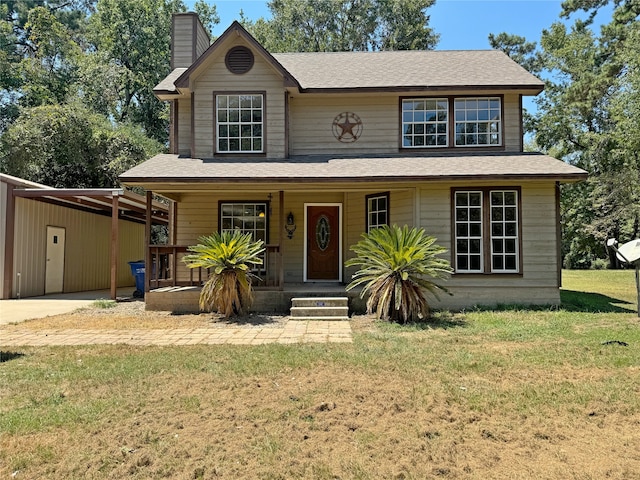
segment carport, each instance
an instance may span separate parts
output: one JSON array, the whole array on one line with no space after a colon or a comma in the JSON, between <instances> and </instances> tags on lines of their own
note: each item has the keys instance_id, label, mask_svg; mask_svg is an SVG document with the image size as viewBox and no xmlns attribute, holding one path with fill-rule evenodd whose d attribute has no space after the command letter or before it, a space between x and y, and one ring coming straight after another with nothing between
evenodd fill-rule
<instances>
[{"instance_id":1,"label":"carport","mask_svg":"<svg viewBox=\"0 0 640 480\"><path fill-rule=\"evenodd\" d=\"M113 300L117 295L118 261L119 255L119 219L141 224L170 225L170 212L174 211L171 201L162 202L155 200L148 201L147 197L133 192L117 188L90 188L86 189L70 188L53 188L0 173L0 178L6 186L5 203L3 210L4 226L3 298L10 298L14 283L14 249L16 248L14 231L16 223L16 198L23 198L97 215L111 217L110 238L110 295Z\"/></svg>"}]
</instances>

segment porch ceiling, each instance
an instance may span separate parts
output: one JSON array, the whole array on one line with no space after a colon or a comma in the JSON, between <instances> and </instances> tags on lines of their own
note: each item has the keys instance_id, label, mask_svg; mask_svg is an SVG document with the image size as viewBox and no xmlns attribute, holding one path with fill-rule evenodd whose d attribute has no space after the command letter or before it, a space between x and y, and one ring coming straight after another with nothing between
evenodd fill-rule
<instances>
[{"instance_id":1,"label":"porch ceiling","mask_svg":"<svg viewBox=\"0 0 640 480\"><path fill-rule=\"evenodd\" d=\"M118 196L118 206L119 218L140 223L145 223L147 208L145 197L131 192L116 188L110 189L99 188L95 189L27 188L13 190L15 197L27 198L66 207L80 209L88 212L111 216L113 207L113 198ZM153 224L167 225L169 221L168 206L156 201L152 204L152 220Z\"/></svg>"}]
</instances>

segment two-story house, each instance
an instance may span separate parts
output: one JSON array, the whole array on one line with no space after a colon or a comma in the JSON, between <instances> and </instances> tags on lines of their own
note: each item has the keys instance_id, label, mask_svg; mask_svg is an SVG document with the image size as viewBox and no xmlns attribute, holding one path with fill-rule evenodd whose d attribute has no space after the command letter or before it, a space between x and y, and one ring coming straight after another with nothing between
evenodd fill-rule
<instances>
[{"instance_id":1,"label":"two-story house","mask_svg":"<svg viewBox=\"0 0 640 480\"><path fill-rule=\"evenodd\" d=\"M153 91L171 104L171 153L158 155L122 174L121 182L174 199L171 247L149 248L147 263L169 254L169 268L160 269L167 278L160 279L157 271L149 280L149 308L165 308L180 304L179 289L157 287L199 283L179 260L186 246L197 243L198 237L220 230L241 229L268 244L263 287L270 293L258 298L256 308L285 308L296 290L343 289L353 272L343 266L362 233L385 224L419 226L449 249L448 257L455 272L447 284L454 296L442 298L439 307L454 308L503 303L558 304L561 272L560 249L559 183L585 180L586 172L549 156L523 152L522 98L542 92L544 84L500 51L406 51L311 53L269 53L236 21L212 45L195 13L173 16L172 71ZM197 308L197 295L188 300Z\"/></svg>"}]
</instances>

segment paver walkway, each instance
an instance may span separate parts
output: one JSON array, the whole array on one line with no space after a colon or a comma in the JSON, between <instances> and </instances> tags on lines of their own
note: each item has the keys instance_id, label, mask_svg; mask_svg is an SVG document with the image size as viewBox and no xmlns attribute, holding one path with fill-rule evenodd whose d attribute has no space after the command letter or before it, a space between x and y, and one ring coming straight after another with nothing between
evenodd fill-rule
<instances>
[{"instance_id":1,"label":"paver walkway","mask_svg":"<svg viewBox=\"0 0 640 480\"><path fill-rule=\"evenodd\" d=\"M282 327L251 327L235 326L211 328L108 330L69 329L46 331L35 331L26 329L0 328L0 347L116 344L137 345L172 345L221 344L256 345L274 343L285 344L308 343L352 343L351 327L348 321L290 321Z\"/></svg>"}]
</instances>

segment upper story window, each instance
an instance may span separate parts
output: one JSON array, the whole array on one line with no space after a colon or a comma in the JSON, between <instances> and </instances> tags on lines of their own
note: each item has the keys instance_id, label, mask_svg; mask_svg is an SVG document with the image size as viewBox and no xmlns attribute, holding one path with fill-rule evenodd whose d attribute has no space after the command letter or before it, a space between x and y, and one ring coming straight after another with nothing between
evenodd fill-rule
<instances>
[{"instance_id":1,"label":"upper story window","mask_svg":"<svg viewBox=\"0 0 640 480\"><path fill-rule=\"evenodd\" d=\"M264 98L262 94L216 94L216 121L217 143L216 152L221 153L260 153L264 152L263 129Z\"/></svg>"},{"instance_id":2,"label":"upper story window","mask_svg":"<svg viewBox=\"0 0 640 480\"><path fill-rule=\"evenodd\" d=\"M414 99L407 99L402 101L402 119L403 147L408 148L421 148L444 147L448 146L448 100L445 98L416 98Z\"/></svg>"},{"instance_id":3,"label":"upper story window","mask_svg":"<svg viewBox=\"0 0 640 480\"><path fill-rule=\"evenodd\" d=\"M487 147L502 146L502 106L500 97L458 97L436 98L426 97L424 98L407 98L402 100L402 148L412 148L416 149L458 147Z\"/></svg>"},{"instance_id":4,"label":"upper story window","mask_svg":"<svg viewBox=\"0 0 640 480\"><path fill-rule=\"evenodd\" d=\"M385 225L389 225L389 192L384 193L379 193L366 196L366 227L368 232L376 228L379 228Z\"/></svg>"},{"instance_id":5,"label":"upper story window","mask_svg":"<svg viewBox=\"0 0 640 480\"><path fill-rule=\"evenodd\" d=\"M502 144L501 137L501 111L500 98L496 97L485 97L481 98L457 98L454 100L455 136L455 146L498 146Z\"/></svg>"}]
</instances>

